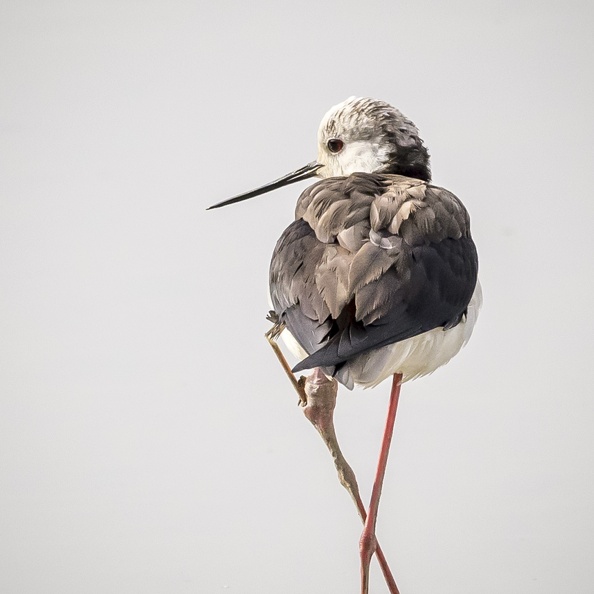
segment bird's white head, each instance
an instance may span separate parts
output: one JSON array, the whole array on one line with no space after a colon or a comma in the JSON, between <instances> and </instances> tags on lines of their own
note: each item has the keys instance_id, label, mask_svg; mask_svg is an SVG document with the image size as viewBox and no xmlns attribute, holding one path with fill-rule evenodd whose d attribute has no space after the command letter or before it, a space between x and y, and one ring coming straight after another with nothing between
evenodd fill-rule
<instances>
[{"instance_id":1,"label":"bird's white head","mask_svg":"<svg viewBox=\"0 0 594 594\"><path fill-rule=\"evenodd\" d=\"M382 173L403 175L430 182L429 155L415 125L398 110L387 103L369 98L358 98L352 97L329 110L322 120L318 133L318 159L270 183L211 206L217 208L249 199L293 183L316 177L348 176L353 173Z\"/></svg>"},{"instance_id":2,"label":"bird's white head","mask_svg":"<svg viewBox=\"0 0 594 594\"><path fill-rule=\"evenodd\" d=\"M429 157L428 152L419 136L419 132L415 125L398 110L387 103L369 98L351 97L331 108L322 119L318 132L318 163L324 165L316 173L320 177L347 176L356 172L367 172L396 173L426 180L430 180Z\"/></svg>"}]
</instances>

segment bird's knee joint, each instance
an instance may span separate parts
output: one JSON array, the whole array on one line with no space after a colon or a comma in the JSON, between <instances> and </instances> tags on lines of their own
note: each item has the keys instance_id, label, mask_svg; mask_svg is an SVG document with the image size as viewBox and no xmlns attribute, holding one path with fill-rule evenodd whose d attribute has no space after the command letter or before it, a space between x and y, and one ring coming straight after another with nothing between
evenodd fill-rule
<instances>
[{"instance_id":1,"label":"bird's knee joint","mask_svg":"<svg viewBox=\"0 0 594 594\"><path fill-rule=\"evenodd\" d=\"M375 550L377 543L375 535L364 531L360 538L359 545L360 552L362 556L367 555L371 556Z\"/></svg>"}]
</instances>

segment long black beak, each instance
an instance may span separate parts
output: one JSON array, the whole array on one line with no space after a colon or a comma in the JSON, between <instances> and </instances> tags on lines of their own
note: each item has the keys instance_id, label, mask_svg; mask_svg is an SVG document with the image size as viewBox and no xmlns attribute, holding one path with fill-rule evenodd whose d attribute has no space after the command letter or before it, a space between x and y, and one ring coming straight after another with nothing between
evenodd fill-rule
<instances>
[{"instance_id":1,"label":"long black beak","mask_svg":"<svg viewBox=\"0 0 594 594\"><path fill-rule=\"evenodd\" d=\"M314 161L272 182L248 192L220 202L209 207L207 210L218 208L245 200L266 193L284 186L314 177L316 173L323 165Z\"/></svg>"}]
</instances>

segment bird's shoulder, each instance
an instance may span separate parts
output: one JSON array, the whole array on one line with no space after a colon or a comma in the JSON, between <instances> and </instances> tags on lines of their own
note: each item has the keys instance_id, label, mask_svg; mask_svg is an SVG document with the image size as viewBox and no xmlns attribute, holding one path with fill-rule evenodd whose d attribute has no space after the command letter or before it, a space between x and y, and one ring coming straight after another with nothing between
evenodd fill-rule
<instances>
[{"instance_id":1,"label":"bird's shoulder","mask_svg":"<svg viewBox=\"0 0 594 594\"><path fill-rule=\"evenodd\" d=\"M324 243L337 243L351 252L358 251L366 240L383 242L381 247L389 248L387 236L399 236L409 245L417 245L428 242L438 242L446 238L457 239L470 236L470 222L468 212L460 200L448 190L424 181L399 175L374 173L355 173L347 177L335 177L323 179L309 187L301 194L296 207L296 219L302 219L307 222L314 232L318 240Z\"/></svg>"}]
</instances>

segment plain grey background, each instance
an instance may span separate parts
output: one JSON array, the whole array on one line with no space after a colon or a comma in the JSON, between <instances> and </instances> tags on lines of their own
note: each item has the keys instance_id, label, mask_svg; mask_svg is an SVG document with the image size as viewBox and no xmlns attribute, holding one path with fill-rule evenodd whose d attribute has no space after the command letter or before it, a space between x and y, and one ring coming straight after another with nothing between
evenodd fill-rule
<instances>
[{"instance_id":1,"label":"plain grey background","mask_svg":"<svg viewBox=\"0 0 594 594\"><path fill-rule=\"evenodd\" d=\"M359 522L321 441L296 406L296 398L264 339L268 261L277 238L292 218L299 185L220 211L206 212L204 207L277 177L315 158L317 125L327 108L351 95L372 96L393 103L417 124L432 154L434 182L455 192L468 206L480 255L485 304L471 343L448 367L404 387L377 530L403 594L592 593L594 586L592 335L593 217L593 11L591 2L239 2L55 1L3 0L0 4L0 592L7 593L357 593ZM337 414L339 436L368 499L389 392L388 382L371 391L340 392ZM373 593L386 591L374 562Z\"/></svg>"}]
</instances>

